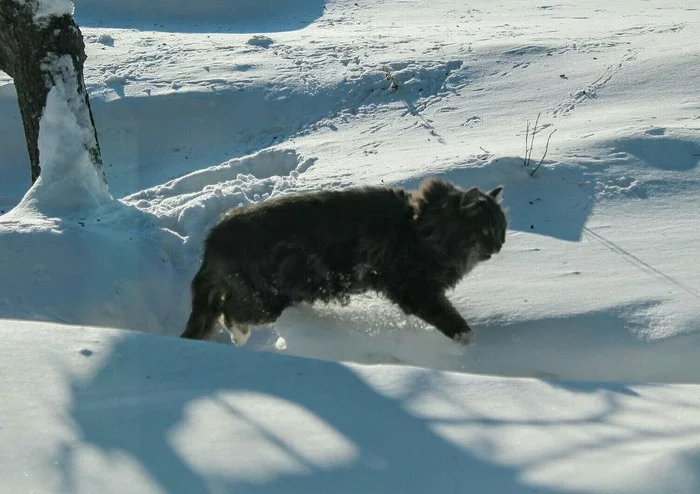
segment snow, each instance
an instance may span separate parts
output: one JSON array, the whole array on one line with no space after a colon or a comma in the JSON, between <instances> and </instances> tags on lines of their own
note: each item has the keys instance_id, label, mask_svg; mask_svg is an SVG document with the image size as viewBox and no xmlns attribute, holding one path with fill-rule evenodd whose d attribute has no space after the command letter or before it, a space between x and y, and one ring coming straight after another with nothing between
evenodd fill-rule
<instances>
[{"instance_id":1,"label":"snow","mask_svg":"<svg viewBox=\"0 0 700 494\"><path fill-rule=\"evenodd\" d=\"M34 18L36 22L43 22L52 17L59 17L65 15L72 15L74 12L74 3L70 0L20 0L17 2L31 5L34 11Z\"/></svg>"},{"instance_id":2,"label":"snow","mask_svg":"<svg viewBox=\"0 0 700 494\"><path fill-rule=\"evenodd\" d=\"M543 493L558 492L693 492L697 487L700 391L697 386L554 381L477 376L390 365L362 366L271 354L199 342L189 343L137 332L8 320L1 326L4 354L0 364L0 384L4 394L24 399L3 399L0 412L3 455L0 477L13 492L294 492L464 492L465 488L486 492Z\"/></svg>"},{"instance_id":3,"label":"snow","mask_svg":"<svg viewBox=\"0 0 700 494\"><path fill-rule=\"evenodd\" d=\"M0 248L0 333L0 480L11 492L509 492L698 492L700 296L700 136L698 12L692 5L661 2L496 3L356 1L116 2L77 1L75 15L86 41L85 75L103 155L109 192L85 153L84 118L62 82L51 92L40 130L42 177L32 188L14 87L0 72ZM189 312L189 282L198 268L204 235L226 209L297 192L377 183L413 187L432 174L464 186L503 187L510 226L503 252L480 266L448 296L475 330L474 344L463 348L375 295L355 296L349 306L301 306L286 310L274 326L254 330L246 347L178 340ZM526 123L540 117L532 158L539 163L550 131L556 130L541 168L531 177L523 163Z\"/></svg>"}]
</instances>

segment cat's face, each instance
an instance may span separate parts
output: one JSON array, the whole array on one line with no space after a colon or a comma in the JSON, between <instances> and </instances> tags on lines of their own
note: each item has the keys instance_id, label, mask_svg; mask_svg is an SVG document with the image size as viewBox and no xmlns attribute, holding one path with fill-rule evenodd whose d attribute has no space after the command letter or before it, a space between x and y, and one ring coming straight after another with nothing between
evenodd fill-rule
<instances>
[{"instance_id":1,"label":"cat's face","mask_svg":"<svg viewBox=\"0 0 700 494\"><path fill-rule=\"evenodd\" d=\"M498 187L485 193L474 187L465 191L445 181L433 178L424 182L414 198L418 211L418 225L422 233L436 249L447 249L447 256L457 256L472 267L474 263L486 260L500 251L504 243L507 224L505 214L500 204L503 187ZM455 248L460 250L452 252Z\"/></svg>"},{"instance_id":2,"label":"cat's face","mask_svg":"<svg viewBox=\"0 0 700 494\"><path fill-rule=\"evenodd\" d=\"M463 193L460 205L460 214L464 219L466 228L472 245L476 247L477 255L481 261L489 259L493 255L499 252L505 242L505 236L507 225L505 214L500 204L503 187L498 187L484 194L475 187Z\"/></svg>"}]
</instances>

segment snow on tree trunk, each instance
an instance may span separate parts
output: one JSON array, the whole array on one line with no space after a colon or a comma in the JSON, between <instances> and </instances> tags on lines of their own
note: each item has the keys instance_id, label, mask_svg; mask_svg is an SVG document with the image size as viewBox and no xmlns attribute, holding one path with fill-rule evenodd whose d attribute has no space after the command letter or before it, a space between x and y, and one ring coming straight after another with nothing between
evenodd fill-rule
<instances>
[{"instance_id":1,"label":"snow on tree trunk","mask_svg":"<svg viewBox=\"0 0 700 494\"><path fill-rule=\"evenodd\" d=\"M0 0L0 70L7 72L14 81L25 132L31 167L32 183L37 180L41 172L54 158L43 153L39 146L40 120L50 91L55 86L62 86L58 92L64 99L78 126L85 130L80 133L80 143L88 153L89 161L106 189L106 180L102 166L101 155L88 98L83 79L83 64L86 59L82 34L72 17L73 3L69 0Z\"/></svg>"},{"instance_id":2,"label":"snow on tree trunk","mask_svg":"<svg viewBox=\"0 0 700 494\"><path fill-rule=\"evenodd\" d=\"M52 61L54 74L65 70L65 79L57 78L54 87L49 91L44 112L39 125L38 147L41 157L42 173L15 209L19 211L35 210L47 216L63 216L83 210L97 207L113 200L101 173L95 168L92 153L85 143L91 141L92 133L84 124L88 116L75 91L75 78L71 76L72 64L70 57L64 55Z\"/></svg>"}]
</instances>

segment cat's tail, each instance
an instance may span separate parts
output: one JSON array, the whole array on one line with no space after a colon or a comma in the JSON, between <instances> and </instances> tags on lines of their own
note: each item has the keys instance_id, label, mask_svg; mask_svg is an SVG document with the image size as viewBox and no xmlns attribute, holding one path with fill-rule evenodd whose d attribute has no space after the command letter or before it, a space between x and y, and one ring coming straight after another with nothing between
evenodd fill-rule
<instances>
[{"instance_id":1,"label":"cat's tail","mask_svg":"<svg viewBox=\"0 0 700 494\"><path fill-rule=\"evenodd\" d=\"M206 267L206 263L204 263L194 278L191 284L192 300L192 310L185 329L180 338L205 340L210 338L216 330L216 324L222 315L223 311L225 291L217 280Z\"/></svg>"}]
</instances>

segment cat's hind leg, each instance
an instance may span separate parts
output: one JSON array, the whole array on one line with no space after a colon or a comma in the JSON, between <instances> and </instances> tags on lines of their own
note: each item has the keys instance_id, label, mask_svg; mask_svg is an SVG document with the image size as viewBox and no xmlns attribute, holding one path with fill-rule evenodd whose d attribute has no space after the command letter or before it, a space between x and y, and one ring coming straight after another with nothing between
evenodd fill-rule
<instances>
[{"instance_id":1,"label":"cat's hind leg","mask_svg":"<svg viewBox=\"0 0 700 494\"><path fill-rule=\"evenodd\" d=\"M229 333L234 344L241 346L245 345L250 335L251 327L274 323L288 305L287 300L273 295L267 291L256 290L243 283L230 283L230 291L223 302L223 321Z\"/></svg>"},{"instance_id":2,"label":"cat's hind leg","mask_svg":"<svg viewBox=\"0 0 700 494\"><path fill-rule=\"evenodd\" d=\"M224 318L224 322L225 326L229 333L232 341L235 345L240 347L244 346L247 342L249 338L250 334L250 327L249 325L237 323L231 320L225 315Z\"/></svg>"}]
</instances>

